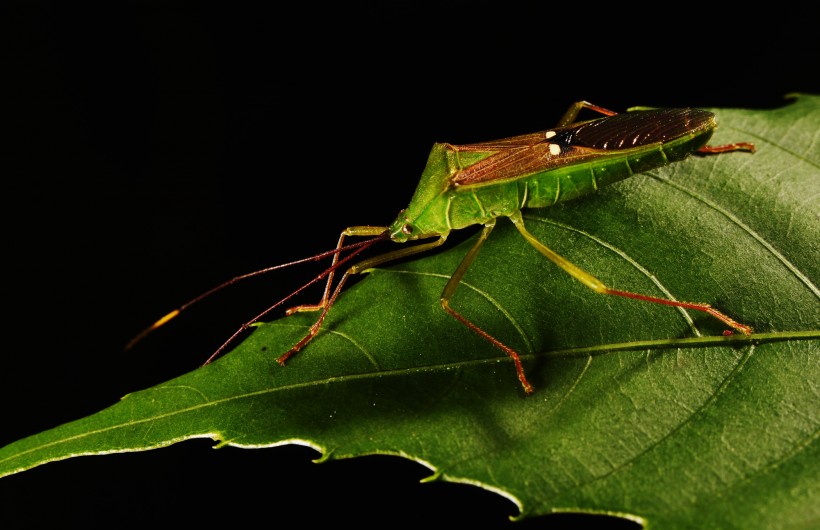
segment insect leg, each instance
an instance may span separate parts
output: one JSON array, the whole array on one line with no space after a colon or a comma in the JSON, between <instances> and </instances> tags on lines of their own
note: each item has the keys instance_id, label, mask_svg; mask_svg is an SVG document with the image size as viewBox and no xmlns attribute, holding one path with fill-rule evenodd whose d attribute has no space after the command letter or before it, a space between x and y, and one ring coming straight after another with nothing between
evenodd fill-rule
<instances>
[{"instance_id":1,"label":"insect leg","mask_svg":"<svg viewBox=\"0 0 820 530\"><path fill-rule=\"evenodd\" d=\"M697 150L696 153L703 155L717 154L735 151L745 151L753 153L757 150L754 144L749 142L737 142L739 143L734 143L722 145L712 146L707 145Z\"/></svg>"},{"instance_id":2,"label":"insect leg","mask_svg":"<svg viewBox=\"0 0 820 530\"><path fill-rule=\"evenodd\" d=\"M305 304L289 308L286 312L287 316L297 312L304 312L321 310L326 307L331 290L331 286L334 278L335 268L339 259L340 252L343 247L343 243L346 236L372 237L381 235L385 233L387 227L369 226L353 226L345 229L340 235L333 258L331 266L331 271L328 275L323 295L319 303L315 304Z\"/></svg>"},{"instance_id":3,"label":"insect leg","mask_svg":"<svg viewBox=\"0 0 820 530\"><path fill-rule=\"evenodd\" d=\"M557 127L561 127L569 125L575 122L579 113L582 109L586 108L599 113L605 116L612 116L618 114L617 112L598 106L586 101L579 101L572 104L557 124Z\"/></svg>"},{"instance_id":4,"label":"insect leg","mask_svg":"<svg viewBox=\"0 0 820 530\"><path fill-rule=\"evenodd\" d=\"M527 381L518 353L493 337L450 307L450 300L458 287L461 280L472 263L495 225L495 218L485 225L476 242L464 258L446 284L441 296L440 302L443 309L480 336L507 354L513 361L520 381L526 393L531 394L534 390L531 384Z\"/></svg>"},{"instance_id":5,"label":"insect leg","mask_svg":"<svg viewBox=\"0 0 820 530\"><path fill-rule=\"evenodd\" d=\"M547 247L526 230L520 211L509 217L518 230L530 244L545 256L572 276L597 293L614 295L677 307L705 312L745 335L750 335L753 331L751 327L740 323L707 304L698 302L681 302L625 291L611 289L598 279L570 262Z\"/></svg>"},{"instance_id":6,"label":"insect leg","mask_svg":"<svg viewBox=\"0 0 820 530\"><path fill-rule=\"evenodd\" d=\"M283 366L288 359L311 341L318 333L325 318L347 280L350 276L391 261L427 251L439 246L445 242L447 235L442 235L433 242L411 246L389 252L363 260L346 269L334 291L328 296L328 287L326 287L326 293L320 305L314 306L316 310L321 309L322 311L319 317L309 330L307 335L289 350L278 358L277 362Z\"/></svg>"}]
</instances>

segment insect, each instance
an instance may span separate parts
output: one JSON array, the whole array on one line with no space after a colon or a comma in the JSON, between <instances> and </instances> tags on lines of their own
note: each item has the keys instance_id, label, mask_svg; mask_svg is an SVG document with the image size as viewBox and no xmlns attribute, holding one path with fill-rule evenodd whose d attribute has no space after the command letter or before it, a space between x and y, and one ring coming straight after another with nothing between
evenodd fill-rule
<instances>
[{"instance_id":1,"label":"insect","mask_svg":"<svg viewBox=\"0 0 820 530\"><path fill-rule=\"evenodd\" d=\"M554 129L497 140L461 145L434 143L416 190L408 205L389 226L351 226L343 231L334 250L304 259L237 277L203 294L160 319L133 340L130 345L178 315L182 310L212 293L242 279L306 261L332 256L332 265L318 276L243 325L204 364L215 358L241 333L268 313L313 283L326 279L323 296L318 304L293 306L286 313L317 311L320 315L303 338L276 360L282 365L315 337L348 278L370 268L431 250L443 244L451 231L477 225L482 227L476 241L448 280L441 294L440 303L444 311L512 358L519 381L527 395L533 392L517 352L489 334L452 307L450 303L462 279L491 233L499 216L508 218L527 242L552 262L595 292L705 312L744 335L751 335L752 328L733 319L706 303L677 301L610 288L595 277L556 253L534 237L525 227L521 211L526 208L543 208L591 193L601 187L643 172L684 159L692 154L706 155L740 151L755 152L754 144L744 142L715 146L707 145L717 125L715 115L708 111L692 108L639 109L620 114L585 101L580 101L571 105ZM394 250L362 260L346 268L333 288L335 272L361 252L375 243L386 239L400 244L418 240L432 240ZM584 108L604 116L584 121L575 121ZM357 243L344 245L346 237L368 237Z\"/></svg>"}]
</instances>

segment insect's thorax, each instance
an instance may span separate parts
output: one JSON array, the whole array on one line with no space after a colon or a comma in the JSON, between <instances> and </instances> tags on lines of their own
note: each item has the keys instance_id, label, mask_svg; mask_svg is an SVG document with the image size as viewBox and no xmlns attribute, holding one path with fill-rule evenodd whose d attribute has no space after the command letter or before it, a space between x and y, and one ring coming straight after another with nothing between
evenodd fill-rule
<instances>
[{"instance_id":1,"label":"insect's thorax","mask_svg":"<svg viewBox=\"0 0 820 530\"><path fill-rule=\"evenodd\" d=\"M417 188L407 208L402 210L389 229L392 239L398 242L446 235L451 231L486 222L495 217L511 214L518 205L518 195L507 186L493 186L487 187L474 195L454 185L454 177L464 170L467 165L464 160L465 156L457 151L457 146L444 143L435 143L431 151Z\"/></svg>"},{"instance_id":2,"label":"insect's thorax","mask_svg":"<svg viewBox=\"0 0 820 530\"><path fill-rule=\"evenodd\" d=\"M641 145L612 148L588 147L561 140L570 136L564 132L587 131L581 127L558 129L560 135L543 137L530 145L516 146L512 149L483 150L484 143L461 146L437 143L431 151L421 179L408 207L401 212L390 228L391 236L396 242L445 235L450 231L485 223L495 217L508 216L523 208L541 208L589 194L602 187L646 171L683 159L707 143L714 129L714 121L708 121L701 127L689 129L678 137ZM499 178L464 179L465 172L474 175L480 164L489 165L498 152L508 156L510 152L527 161L520 172L494 172ZM544 152L543 157L528 156ZM527 141L536 135L526 135ZM554 138L552 145L548 138Z\"/></svg>"}]
</instances>

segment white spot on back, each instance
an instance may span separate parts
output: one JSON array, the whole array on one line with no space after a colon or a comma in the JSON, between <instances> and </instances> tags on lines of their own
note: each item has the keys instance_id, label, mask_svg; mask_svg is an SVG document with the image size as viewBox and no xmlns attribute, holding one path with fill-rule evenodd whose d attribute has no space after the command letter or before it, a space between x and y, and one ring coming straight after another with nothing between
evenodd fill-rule
<instances>
[{"instance_id":1,"label":"white spot on back","mask_svg":"<svg viewBox=\"0 0 820 530\"><path fill-rule=\"evenodd\" d=\"M554 131L546 131L545 136L546 139L552 138L552 137L556 136L557 133Z\"/></svg>"},{"instance_id":2,"label":"white spot on back","mask_svg":"<svg viewBox=\"0 0 820 530\"><path fill-rule=\"evenodd\" d=\"M549 151L551 155L556 156L560 154L561 150L560 146L557 144L549 144Z\"/></svg>"}]
</instances>

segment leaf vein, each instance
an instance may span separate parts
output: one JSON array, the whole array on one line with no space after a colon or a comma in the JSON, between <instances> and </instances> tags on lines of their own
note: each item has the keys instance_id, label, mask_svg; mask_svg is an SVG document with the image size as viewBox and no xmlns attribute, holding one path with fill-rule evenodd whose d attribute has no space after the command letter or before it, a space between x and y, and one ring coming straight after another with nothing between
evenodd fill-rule
<instances>
[{"instance_id":1,"label":"leaf vein","mask_svg":"<svg viewBox=\"0 0 820 530\"><path fill-rule=\"evenodd\" d=\"M517 331L526 344L528 352L533 352L534 348L530 339L515 318L493 297L488 293L469 283L461 280L460 285L470 289L485 299L503 315ZM450 276L445 274L428 272L414 271L403 269L389 268L391 269L380 269L381 272L405 274L443 278L448 280Z\"/></svg>"},{"instance_id":2,"label":"leaf vein","mask_svg":"<svg viewBox=\"0 0 820 530\"><path fill-rule=\"evenodd\" d=\"M763 248L779 261L818 298L820 298L820 289L788 259L776 249L757 232L747 225L738 217L729 211L702 195L665 177L649 172L649 176L680 191L701 202L711 208L725 217L760 244Z\"/></svg>"},{"instance_id":3,"label":"leaf vein","mask_svg":"<svg viewBox=\"0 0 820 530\"><path fill-rule=\"evenodd\" d=\"M660 438L642 448L642 449L620 464L613 467L608 471L593 477L574 489L587 486L593 483L604 480L614 474L630 467L636 463L642 457L681 431L684 427L693 423L696 418L703 415L708 408L717 401L719 397L740 372L751 357L755 348L752 344L746 351L739 361L710 396L699 407L695 409L691 415L676 425Z\"/></svg>"},{"instance_id":4,"label":"leaf vein","mask_svg":"<svg viewBox=\"0 0 820 530\"><path fill-rule=\"evenodd\" d=\"M623 250L604 240L588 232L575 227L546 218L527 216L527 219L548 224L570 231L577 233L591 240L610 251L616 254L646 277L670 300L676 301L677 300L673 295L658 278L636 260ZM696 337L702 336L690 315L684 308L679 307L675 307L685 320Z\"/></svg>"}]
</instances>

